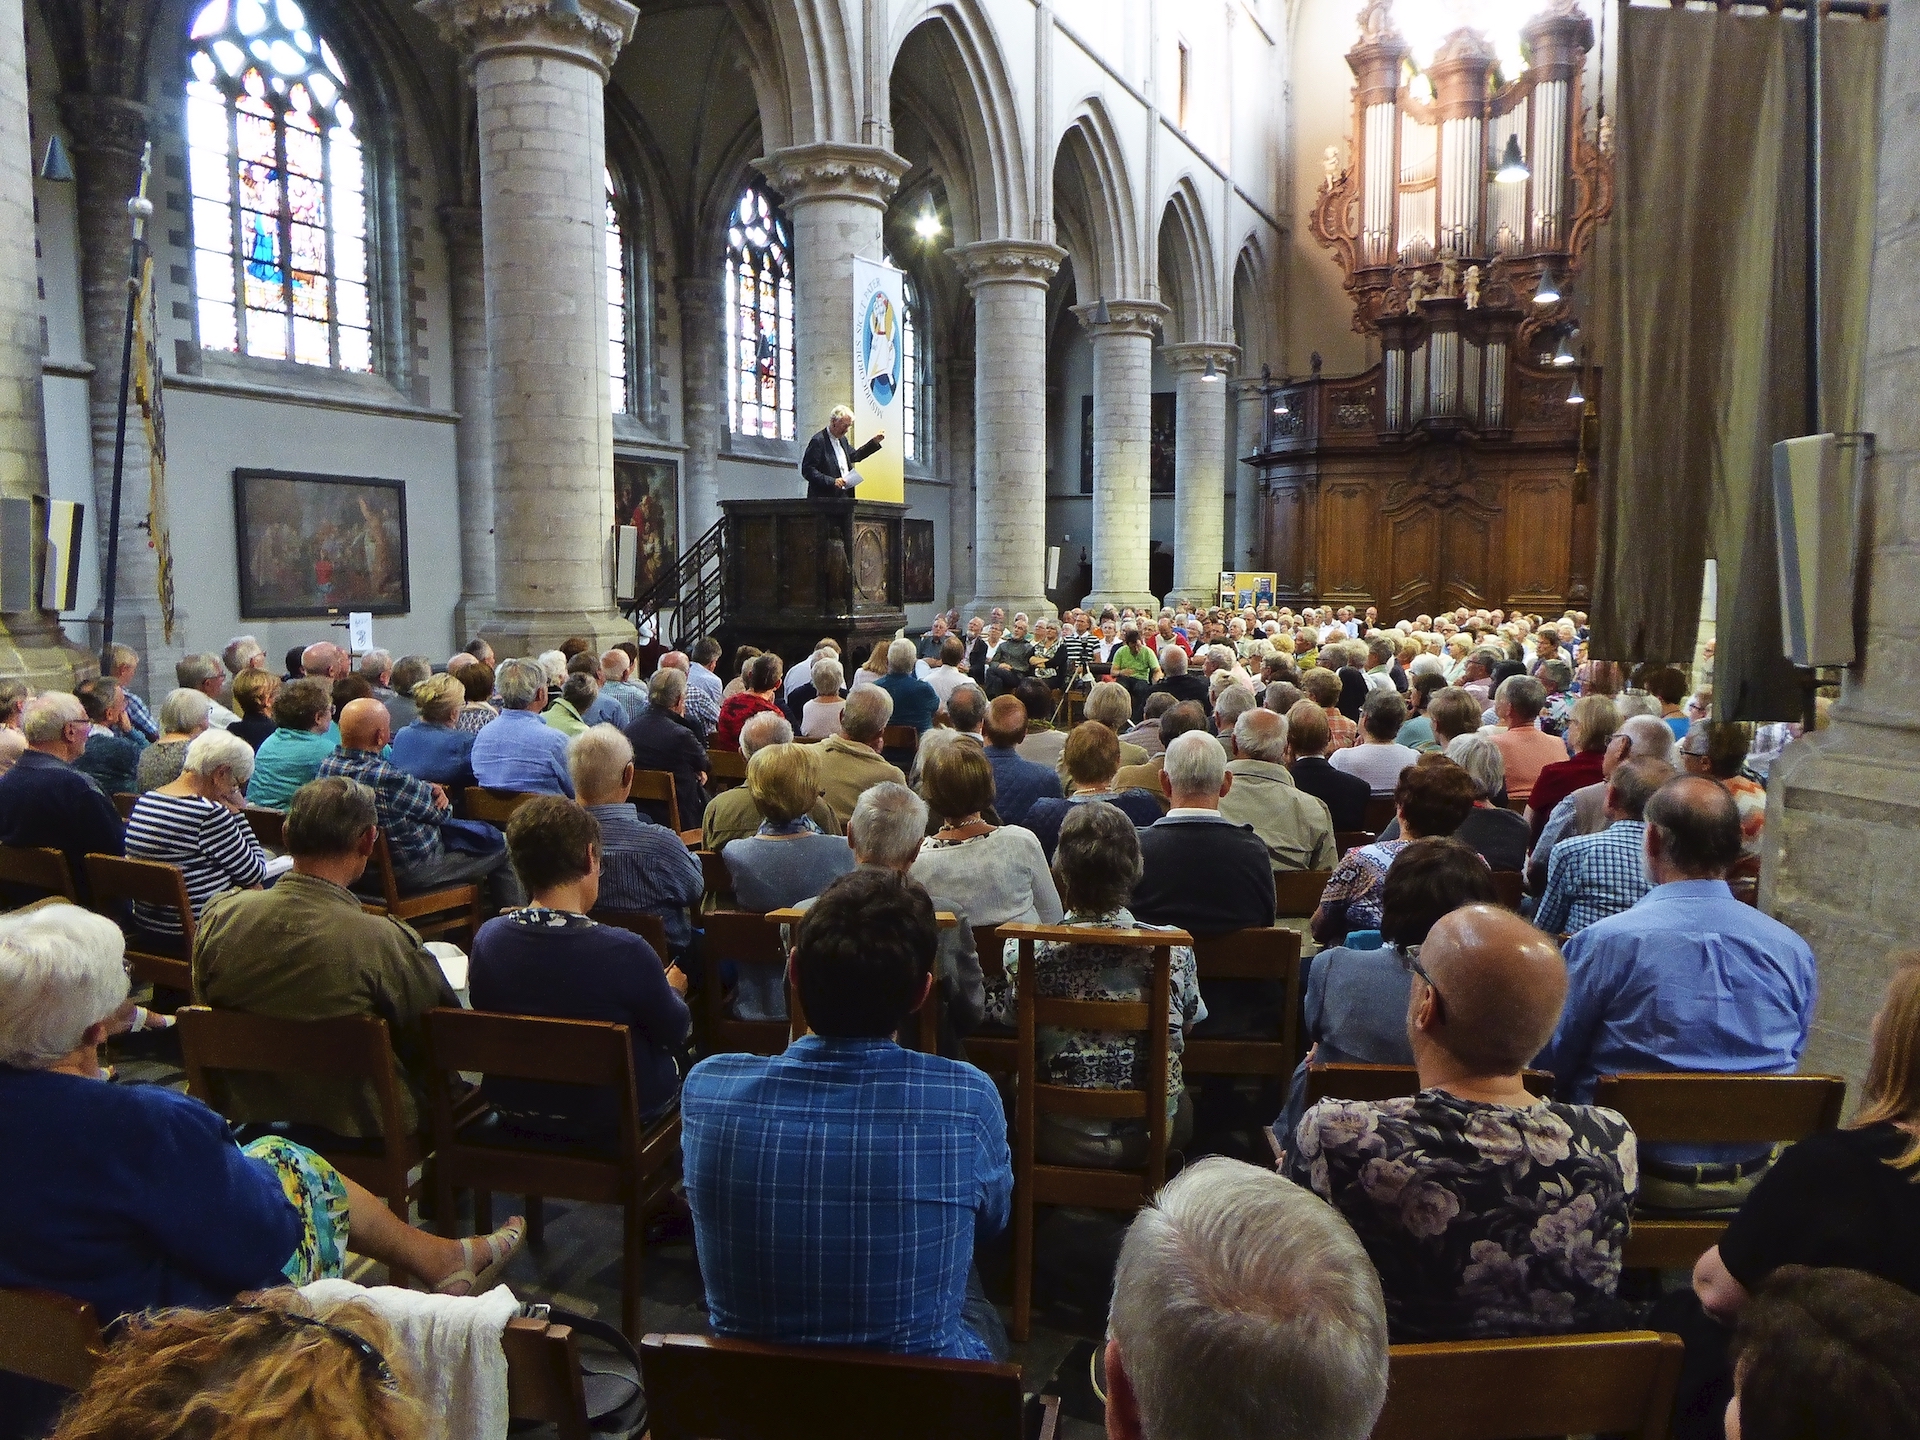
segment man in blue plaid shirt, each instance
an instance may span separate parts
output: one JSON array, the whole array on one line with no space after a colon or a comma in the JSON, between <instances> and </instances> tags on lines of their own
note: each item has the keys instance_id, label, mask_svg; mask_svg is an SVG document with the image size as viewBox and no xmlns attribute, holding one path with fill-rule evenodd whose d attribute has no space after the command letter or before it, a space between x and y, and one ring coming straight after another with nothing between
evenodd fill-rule
<instances>
[{"instance_id":1,"label":"man in blue plaid shirt","mask_svg":"<svg viewBox=\"0 0 1920 1440\"><path fill-rule=\"evenodd\" d=\"M499 908L519 908L527 898L508 862L504 847L484 854L447 849L440 831L453 814L444 789L404 772L381 757L390 740L391 719L385 706L375 698L352 700L339 715L341 746L321 762L317 777L341 776L364 784L374 792L380 829L384 832L397 883L403 891L423 890L466 881L486 881L493 904Z\"/></svg>"},{"instance_id":2,"label":"man in blue plaid shirt","mask_svg":"<svg viewBox=\"0 0 1920 1440\"><path fill-rule=\"evenodd\" d=\"M1651 888L1643 860L1645 837L1644 811L1654 792L1677 772L1667 762L1648 759L1629 760L1617 766L1608 782L1604 808L1609 827L1594 835L1569 837L1553 847L1549 859L1547 884L1533 919L1537 927L1550 935L1573 934L1603 919L1631 908Z\"/></svg>"},{"instance_id":3,"label":"man in blue plaid shirt","mask_svg":"<svg viewBox=\"0 0 1920 1440\"><path fill-rule=\"evenodd\" d=\"M933 984L937 934L932 903L920 885L893 871L862 868L829 885L802 922L790 964L811 1031L778 1056L716 1055L692 1067L681 1093L685 1179L712 1325L720 1335L967 1359L1004 1359L1008 1344L998 1314L985 1298L972 1263L976 1240L1004 1229L1010 1214L1012 1171L1001 1102L990 1080L970 1065L901 1048L891 1039Z\"/></svg>"}]
</instances>

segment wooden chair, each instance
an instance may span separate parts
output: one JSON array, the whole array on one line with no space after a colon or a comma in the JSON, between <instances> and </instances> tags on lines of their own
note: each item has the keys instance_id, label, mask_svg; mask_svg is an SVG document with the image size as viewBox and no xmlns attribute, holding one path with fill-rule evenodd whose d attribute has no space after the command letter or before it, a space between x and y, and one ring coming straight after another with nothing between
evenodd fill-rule
<instances>
[{"instance_id":1,"label":"wooden chair","mask_svg":"<svg viewBox=\"0 0 1920 1440\"><path fill-rule=\"evenodd\" d=\"M455 1190L474 1190L476 1231L490 1230L490 1193L496 1189L526 1194L530 1213L545 1196L621 1206L623 1211L622 1328L631 1337L638 1335L647 1213L680 1179L680 1117L677 1109L643 1130L638 1108L629 1031L625 1025L435 1008L424 1015L435 1204L443 1234L455 1232ZM451 1080L453 1072L599 1088L613 1092L620 1110L618 1138L609 1149L519 1145L509 1137L488 1136L457 1114Z\"/></svg>"},{"instance_id":2,"label":"wooden chair","mask_svg":"<svg viewBox=\"0 0 1920 1440\"><path fill-rule=\"evenodd\" d=\"M701 849L696 851L702 869L705 897L721 907L731 909L735 905L732 890L731 874L720 852Z\"/></svg>"},{"instance_id":3,"label":"wooden chair","mask_svg":"<svg viewBox=\"0 0 1920 1440\"><path fill-rule=\"evenodd\" d=\"M907 763L901 765L901 769L909 769L918 748L919 732L915 727L906 725L890 725L884 728L882 739L882 750L884 754L904 754ZM893 763L900 764L897 759Z\"/></svg>"},{"instance_id":4,"label":"wooden chair","mask_svg":"<svg viewBox=\"0 0 1920 1440\"><path fill-rule=\"evenodd\" d=\"M383 1136L376 1151L328 1147L321 1152L337 1169L387 1201L392 1212L404 1222L421 1185L409 1175L424 1159L419 1137L406 1129L400 1082L386 1022L373 1016L350 1016L318 1021L290 1021L195 1005L180 1008L177 1020L190 1093L233 1121L258 1120L258 1115L239 1115L216 1075L228 1071L294 1075L371 1084L376 1094Z\"/></svg>"},{"instance_id":5,"label":"wooden chair","mask_svg":"<svg viewBox=\"0 0 1920 1440\"><path fill-rule=\"evenodd\" d=\"M364 910L405 922L424 939L462 931L470 945L486 915L483 900L484 881L460 882L405 894L400 891L384 829L378 832L367 873L379 883L378 898L361 897Z\"/></svg>"},{"instance_id":6,"label":"wooden chair","mask_svg":"<svg viewBox=\"0 0 1920 1440\"><path fill-rule=\"evenodd\" d=\"M140 797L138 793L122 792L114 792L111 798L123 824L130 820L132 812Z\"/></svg>"},{"instance_id":7,"label":"wooden chair","mask_svg":"<svg viewBox=\"0 0 1920 1440\"><path fill-rule=\"evenodd\" d=\"M1393 1346L1389 1352L1389 1393L1370 1440L1514 1440L1547 1435L1617 1434L1640 1440L1665 1440L1684 1353L1680 1337L1645 1330L1596 1334Z\"/></svg>"},{"instance_id":8,"label":"wooden chair","mask_svg":"<svg viewBox=\"0 0 1920 1440\"><path fill-rule=\"evenodd\" d=\"M1497 902L1512 911L1519 912L1524 891L1524 877L1520 872L1504 871L1494 871L1492 876Z\"/></svg>"},{"instance_id":9,"label":"wooden chair","mask_svg":"<svg viewBox=\"0 0 1920 1440\"><path fill-rule=\"evenodd\" d=\"M653 1440L844 1440L848 1436L910 1434L916 1440L1022 1440L1025 1414L1022 1374L1019 1366L804 1346L787 1346L706 1336L650 1334L639 1344ZM1058 1397L1043 1396L1039 1440L1054 1440Z\"/></svg>"},{"instance_id":10,"label":"wooden chair","mask_svg":"<svg viewBox=\"0 0 1920 1440\"><path fill-rule=\"evenodd\" d=\"M708 784L713 793L717 794L745 783L747 759L740 751L729 751L708 749Z\"/></svg>"},{"instance_id":11,"label":"wooden chair","mask_svg":"<svg viewBox=\"0 0 1920 1440\"><path fill-rule=\"evenodd\" d=\"M283 853L286 849L284 834L286 816L284 812L252 806L248 806L244 812L244 817L253 831L257 841L264 848L277 853Z\"/></svg>"},{"instance_id":12,"label":"wooden chair","mask_svg":"<svg viewBox=\"0 0 1920 1440\"><path fill-rule=\"evenodd\" d=\"M1837 1127L1844 1107L1846 1081L1831 1075L1733 1075L1698 1073L1635 1073L1600 1076L1594 1103L1621 1113L1633 1128L1642 1151L1651 1143L1747 1143L1759 1150ZM1624 1253L1624 1264L1631 1268L1674 1269L1689 1267L1725 1232L1727 1216L1665 1218L1656 1212L1635 1215Z\"/></svg>"},{"instance_id":13,"label":"wooden chair","mask_svg":"<svg viewBox=\"0 0 1920 1440\"><path fill-rule=\"evenodd\" d=\"M0 1288L0 1371L16 1374L69 1390L84 1390L91 1380L105 1347L94 1308L89 1303L56 1292L21 1288Z\"/></svg>"},{"instance_id":14,"label":"wooden chair","mask_svg":"<svg viewBox=\"0 0 1920 1440\"><path fill-rule=\"evenodd\" d=\"M1342 858L1351 850L1375 843L1377 836L1377 832L1367 830L1335 832L1336 855Z\"/></svg>"},{"instance_id":15,"label":"wooden chair","mask_svg":"<svg viewBox=\"0 0 1920 1440\"><path fill-rule=\"evenodd\" d=\"M786 956L778 922L763 914L733 910L707 912L701 958L700 994L695 1016L703 1054L725 1053L780 1054L790 1039L789 1021L740 1021L727 1013L722 971L724 961L741 965L778 966L784 972Z\"/></svg>"},{"instance_id":16,"label":"wooden chair","mask_svg":"<svg viewBox=\"0 0 1920 1440\"><path fill-rule=\"evenodd\" d=\"M1341 1063L1310 1066L1307 1071L1306 1102L1309 1106L1323 1099L1333 1098L1356 1101L1377 1102L1416 1095L1419 1090L1417 1071L1410 1066ZM1539 1098L1552 1098L1555 1079L1550 1072L1529 1070L1523 1074L1523 1082L1530 1093Z\"/></svg>"},{"instance_id":17,"label":"wooden chair","mask_svg":"<svg viewBox=\"0 0 1920 1440\"><path fill-rule=\"evenodd\" d=\"M78 894L63 851L51 848L0 846L0 886L25 888L43 892L45 896L56 896L78 904Z\"/></svg>"},{"instance_id":18,"label":"wooden chair","mask_svg":"<svg viewBox=\"0 0 1920 1440\"><path fill-rule=\"evenodd\" d=\"M587 1412L578 1345L571 1328L543 1318L517 1316L508 1321L500 1342L507 1362L509 1418L553 1424L559 1440L591 1440L591 1426Z\"/></svg>"},{"instance_id":19,"label":"wooden chair","mask_svg":"<svg viewBox=\"0 0 1920 1440\"><path fill-rule=\"evenodd\" d=\"M1186 1038L1181 1064L1186 1074L1220 1074L1289 1077L1300 1059L1299 1026L1301 1011L1301 937L1297 932L1279 928L1250 928L1194 942L1197 978L1204 994L1207 983L1227 980L1272 982L1285 987L1280 1032L1266 1039Z\"/></svg>"},{"instance_id":20,"label":"wooden chair","mask_svg":"<svg viewBox=\"0 0 1920 1440\"><path fill-rule=\"evenodd\" d=\"M678 834L682 828L674 776L668 771L635 769L629 797L633 801L665 805L668 817L668 827Z\"/></svg>"},{"instance_id":21,"label":"wooden chair","mask_svg":"<svg viewBox=\"0 0 1920 1440\"><path fill-rule=\"evenodd\" d=\"M601 924L627 930L646 940L664 965L670 963L669 946L662 917L646 912L613 909L605 907L596 907L589 912L589 917Z\"/></svg>"},{"instance_id":22,"label":"wooden chair","mask_svg":"<svg viewBox=\"0 0 1920 1440\"><path fill-rule=\"evenodd\" d=\"M989 1075L1012 1076L1019 1072L1019 1046L1014 1034L982 1034L977 1031L964 1040L968 1061ZM1003 939L998 926L977 926L973 928L976 951L980 960L986 992L990 995L1007 984L1003 960Z\"/></svg>"},{"instance_id":23,"label":"wooden chair","mask_svg":"<svg viewBox=\"0 0 1920 1440\"><path fill-rule=\"evenodd\" d=\"M1019 942L1019 971L1015 985L1018 1015L1018 1091L1015 1128L1014 1263L1013 1337L1023 1343L1030 1335L1036 1205L1049 1204L1135 1212L1165 1183L1172 947L1193 943L1186 931L1136 930L1018 924L1001 927L1001 937ZM1035 982L1035 945L1041 942L1092 944L1147 951L1146 999L1137 1003L1040 998ZM1039 1083L1037 1034L1041 1027L1144 1034L1145 1085L1137 1089L1093 1090ZM1038 1163L1035 1146L1037 1118L1044 1113L1092 1119L1142 1121L1148 1134L1144 1163L1136 1170L1082 1168Z\"/></svg>"},{"instance_id":24,"label":"wooden chair","mask_svg":"<svg viewBox=\"0 0 1920 1440\"><path fill-rule=\"evenodd\" d=\"M127 859L90 853L85 858L93 909L113 914L126 904L135 901L175 911L182 929L182 938L171 943L132 924L128 928L126 959L129 975L137 982L192 995L191 957L197 925L180 868L163 862Z\"/></svg>"},{"instance_id":25,"label":"wooden chair","mask_svg":"<svg viewBox=\"0 0 1920 1440\"><path fill-rule=\"evenodd\" d=\"M1397 817L1396 801L1392 795L1379 795L1370 797L1363 811L1363 829L1377 834L1387 828Z\"/></svg>"},{"instance_id":26,"label":"wooden chair","mask_svg":"<svg viewBox=\"0 0 1920 1440\"><path fill-rule=\"evenodd\" d=\"M1524 815L1530 807L1530 802L1528 798L1517 798L1509 795L1505 803L1505 808L1514 813Z\"/></svg>"},{"instance_id":27,"label":"wooden chair","mask_svg":"<svg viewBox=\"0 0 1920 1440\"><path fill-rule=\"evenodd\" d=\"M518 792L494 790L473 784L462 791L462 818L490 823L503 830L518 807L536 796L536 792Z\"/></svg>"},{"instance_id":28,"label":"wooden chair","mask_svg":"<svg viewBox=\"0 0 1920 1440\"><path fill-rule=\"evenodd\" d=\"M1326 886L1331 877L1331 871L1319 870L1302 871L1279 871L1274 873L1276 904L1276 918L1281 919L1309 919L1318 907Z\"/></svg>"}]
</instances>

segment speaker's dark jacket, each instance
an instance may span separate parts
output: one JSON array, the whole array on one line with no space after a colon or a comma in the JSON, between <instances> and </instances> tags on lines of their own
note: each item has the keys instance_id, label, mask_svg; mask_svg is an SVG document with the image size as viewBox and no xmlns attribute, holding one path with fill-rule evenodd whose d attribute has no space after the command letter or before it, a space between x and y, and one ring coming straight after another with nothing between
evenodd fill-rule
<instances>
[{"instance_id":1,"label":"speaker's dark jacket","mask_svg":"<svg viewBox=\"0 0 1920 1440\"><path fill-rule=\"evenodd\" d=\"M803 456L801 470L807 485L809 498L835 498L851 495L852 491L842 491L833 483L840 478L831 437L827 429L822 429L810 439ZM858 448L847 452L847 464L850 469L877 451L883 443L877 436Z\"/></svg>"}]
</instances>

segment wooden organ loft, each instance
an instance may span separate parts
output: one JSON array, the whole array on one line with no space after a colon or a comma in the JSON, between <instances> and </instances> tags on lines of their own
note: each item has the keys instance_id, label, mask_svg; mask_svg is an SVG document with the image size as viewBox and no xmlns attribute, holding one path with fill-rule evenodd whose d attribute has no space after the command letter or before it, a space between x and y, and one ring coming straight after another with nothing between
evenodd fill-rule
<instances>
[{"instance_id":1,"label":"wooden organ loft","mask_svg":"<svg viewBox=\"0 0 1920 1440\"><path fill-rule=\"evenodd\" d=\"M1323 377L1317 353L1310 378L1266 384L1266 430L1252 463L1261 489L1259 548L1282 603L1378 604L1391 619L1465 605L1554 613L1590 599L1595 528L1589 488L1600 376L1580 363L1579 329L1566 294L1613 199L1607 128L1587 137L1582 82L1594 30L1572 0L1548 0L1521 33L1528 64L1518 79L1499 84L1493 47L1473 30L1454 31L1421 75L1393 21L1391 0L1370 0L1361 13L1362 40L1346 57L1356 77L1353 159L1343 172L1332 148L1309 227L1342 265L1358 331L1378 340L1382 361L1361 375ZM1495 178L1516 151L1528 174L1521 180Z\"/></svg>"}]
</instances>

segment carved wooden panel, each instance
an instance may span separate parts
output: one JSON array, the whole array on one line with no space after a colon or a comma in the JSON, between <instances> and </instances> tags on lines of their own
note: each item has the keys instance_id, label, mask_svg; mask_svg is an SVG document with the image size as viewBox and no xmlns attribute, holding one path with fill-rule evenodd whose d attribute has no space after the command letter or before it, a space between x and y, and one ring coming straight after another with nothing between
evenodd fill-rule
<instances>
[{"instance_id":1,"label":"carved wooden panel","mask_svg":"<svg viewBox=\"0 0 1920 1440\"><path fill-rule=\"evenodd\" d=\"M872 522L857 522L854 531L852 565L855 598L857 606L884 607L888 598L889 546L886 526Z\"/></svg>"},{"instance_id":2,"label":"carved wooden panel","mask_svg":"<svg viewBox=\"0 0 1920 1440\"><path fill-rule=\"evenodd\" d=\"M1378 488L1368 481L1324 481L1319 499L1320 520L1319 585L1321 593L1334 596L1371 593L1379 541L1380 510Z\"/></svg>"},{"instance_id":3,"label":"carved wooden panel","mask_svg":"<svg viewBox=\"0 0 1920 1440\"><path fill-rule=\"evenodd\" d=\"M1515 598L1541 597L1543 601L1569 594L1569 552L1565 537L1570 527L1571 495L1568 486L1554 477L1516 478L1510 489L1507 525L1507 551L1509 563L1509 587Z\"/></svg>"},{"instance_id":4,"label":"carved wooden panel","mask_svg":"<svg viewBox=\"0 0 1920 1440\"><path fill-rule=\"evenodd\" d=\"M779 573L776 522L772 517L755 517L738 526L736 533L734 563L742 596L749 604L772 609L782 599L777 594L776 577Z\"/></svg>"},{"instance_id":5,"label":"carved wooden panel","mask_svg":"<svg viewBox=\"0 0 1920 1440\"><path fill-rule=\"evenodd\" d=\"M779 600L782 608L814 608L818 603L820 584L819 521L810 516L796 516L783 519L782 528L785 547L779 574Z\"/></svg>"},{"instance_id":6,"label":"carved wooden panel","mask_svg":"<svg viewBox=\"0 0 1920 1440\"><path fill-rule=\"evenodd\" d=\"M1441 516L1424 504L1389 517L1386 522L1386 571L1383 587L1387 595L1385 610L1397 617L1432 612L1440 580Z\"/></svg>"},{"instance_id":7,"label":"carved wooden panel","mask_svg":"<svg viewBox=\"0 0 1920 1440\"><path fill-rule=\"evenodd\" d=\"M1282 481L1274 483L1267 501L1267 567L1276 573L1276 597L1298 598L1307 594L1313 582L1311 512L1308 493L1304 483Z\"/></svg>"},{"instance_id":8,"label":"carved wooden panel","mask_svg":"<svg viewBox=\"0 0 1920 1440\"><path fill-rule=\"evenodd\" d=\"M1443 512L1441 604L1451 607L1488 608L1498 602L1487 597L1500 594L1498 567L1499 557L1495 548L1495 514L1476 505L1460 505Z\"/></svg>"}]
</instances>

